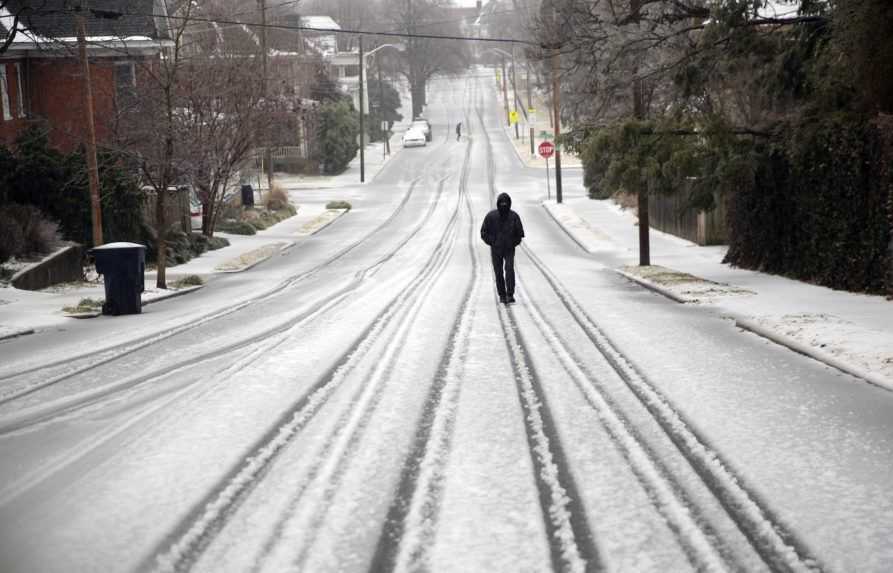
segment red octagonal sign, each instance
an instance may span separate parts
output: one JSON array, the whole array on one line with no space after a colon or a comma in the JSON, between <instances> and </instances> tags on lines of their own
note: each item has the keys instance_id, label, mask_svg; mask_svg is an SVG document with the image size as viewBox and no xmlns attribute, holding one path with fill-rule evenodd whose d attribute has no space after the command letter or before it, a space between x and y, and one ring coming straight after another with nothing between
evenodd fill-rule
<instances>
[{"instance_id":1,"label":"red octagonal sign","mask_svg":"<svg viewBox=\"0 0 893 573\"><path fill-rule=\"evenodd\" d=\"M548 141L544 141L538 145L538 151L541 157L548 159L554 154L554 145Z\"/></svg>"}]
</instances>

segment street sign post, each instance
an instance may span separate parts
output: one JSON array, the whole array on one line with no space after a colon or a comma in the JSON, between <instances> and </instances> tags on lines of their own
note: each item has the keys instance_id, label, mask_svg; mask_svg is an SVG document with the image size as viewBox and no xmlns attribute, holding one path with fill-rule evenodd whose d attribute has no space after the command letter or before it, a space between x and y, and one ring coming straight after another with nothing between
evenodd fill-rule
<instances>
[{"instance_id":1,"label":"street sign post","mask_svg":"<svg viewBox=\"0 0 893 573\"><path fill-rule=\"evenodd\" d=\"M547 193L547 197L550 201L551 198L549 166L549 159L554 153L554 145L548 141L544 141L538 145L538 149L540 156L544 158L546 162Z\"/></svg>"},{"instance_id":2,"label":"street sign post","mask_svg":"<svg viewBox=\"0 0 893 573\"><path fill-rule=\"evenodd\" d=\"M509 114L509 119L511 124L514 125L518 123L519 119L519 115L517 111L510 111Z\"/></svg>"}]
</instances>

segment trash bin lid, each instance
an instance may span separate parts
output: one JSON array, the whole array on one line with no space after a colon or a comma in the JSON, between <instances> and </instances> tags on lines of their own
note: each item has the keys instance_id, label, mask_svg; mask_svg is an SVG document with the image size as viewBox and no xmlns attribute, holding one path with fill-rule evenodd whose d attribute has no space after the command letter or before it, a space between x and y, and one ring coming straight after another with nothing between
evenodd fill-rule
<instances>
[{"instance_id":1,"label":"trash bin lid","mask_svg":"<svg viewBox=\"0 0 893 573\"><path fill-rule=\"evenodd\" d=\"M100 250L129 249L127 248L139 248L146 249L146 246L144 245L128 242L114 242L95 247L92 249L93 251Z\"/></svg>"}]
</instances>

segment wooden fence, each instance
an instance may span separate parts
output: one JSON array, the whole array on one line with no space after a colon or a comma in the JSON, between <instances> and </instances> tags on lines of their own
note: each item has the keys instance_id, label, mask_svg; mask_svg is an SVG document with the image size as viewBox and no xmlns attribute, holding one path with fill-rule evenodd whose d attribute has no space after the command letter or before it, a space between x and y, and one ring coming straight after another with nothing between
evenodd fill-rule
<instances>
[{"instance_id":1,"label":"wooden fence","mask_svg":"<svg viewBox=\"0 0 893 573\"><path fill-rule=\"evenodd\" d=\"M671 195L649 195L649 218L651 226L656 229L681 237L701 245L708 245L727 244L728 238L726 219L727 213L727 207L725 199L717 193L713 196L716 206L712 211L698 211L687 206L687 193L678 193Z\"/></svg>"}]
</instances>

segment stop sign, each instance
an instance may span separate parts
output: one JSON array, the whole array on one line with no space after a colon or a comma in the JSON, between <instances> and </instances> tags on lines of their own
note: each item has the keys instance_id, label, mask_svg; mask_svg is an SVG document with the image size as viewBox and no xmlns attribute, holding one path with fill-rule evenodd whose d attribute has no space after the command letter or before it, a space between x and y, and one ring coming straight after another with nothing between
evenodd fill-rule
<instances>
[{"instance_id":1,"label":"stop sign","mask_svg":"<svg viewBox=\"0 0 893 573\"><path fill-rule=\"evenodd\" d=\"M548 159L554 154L554 146L550 141L545 141L540 143L538 147L538 151L541 157Z\"/></svg>"}]
</instances>

